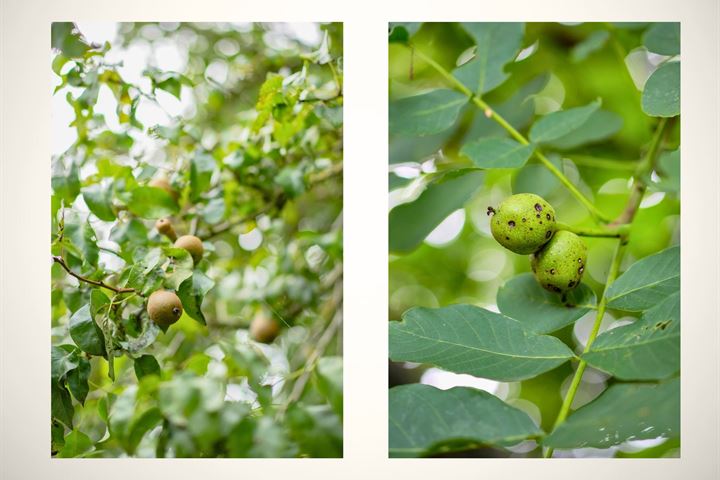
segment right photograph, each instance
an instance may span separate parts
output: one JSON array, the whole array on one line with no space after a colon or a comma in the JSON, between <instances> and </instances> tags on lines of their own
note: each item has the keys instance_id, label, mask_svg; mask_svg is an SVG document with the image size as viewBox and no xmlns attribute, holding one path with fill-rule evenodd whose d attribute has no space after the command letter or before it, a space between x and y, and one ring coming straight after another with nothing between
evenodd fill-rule
<instances>
[{"instance_id":1,"label":"right photograph","mask_svg":"<svg viewBox=\"0 0 720 480\"><path fill-rule=\"evenodd\" d=\"M389 457L680 458L680 23L428 23L390 23L389 28Z\"/></svg>"}]
</instances>

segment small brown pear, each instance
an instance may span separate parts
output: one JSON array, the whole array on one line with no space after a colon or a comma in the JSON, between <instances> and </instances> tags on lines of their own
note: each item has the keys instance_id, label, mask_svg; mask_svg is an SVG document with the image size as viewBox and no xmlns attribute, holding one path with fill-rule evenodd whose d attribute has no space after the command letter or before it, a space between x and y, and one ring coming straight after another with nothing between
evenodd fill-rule
<instances>
[{"instance_id":1,"label":"small brown pear","mask_svg":"<svg viewBox=\"0 0 720 480\"><path fill-rule=\"evenodd\" d=\"M181 301L177 295L173 291L157 290L150 295L147 302L147 311L149 316L152 321L160 326L166 327L171 325L178 321L182 315L183 309Z\"/></svg>"},{"instance_id":2,"label":"small brown pear","mask_svg":"<svg viewBox=\"0 0 720 480\"><path fill-rule=\"evenodd\" d=\"M202 259L204 252L204 248L201 240L197 236L191 235L184 235L177 238L174 244L175 247L184 249L189 252L192 257L195 264L196 264Z\"/></svg>"},{"instance_id":3,"label":"small brown pear","mask_svg":"<svg viewBox=\"0 0 720 480\"><path fill-rule=\"evenodd\" d=\"M171 222L169 218L163 218L156 221L155 226L159 233L165 236L173 242L177 240L177 235Z\"/></svg>"},{"instance_id":4,"label":"small brown pear","mask_svg":"<svg viewBox=\"0 0 720 480\"><path fill-rule=\"evenodd\" d=\"M273 342L280 332L280 324L273 318L268 315L264 312L259 312L253 319L250 325L249 332L251 339L258 342L267 344Z\"/></svg>"}]
</instances>

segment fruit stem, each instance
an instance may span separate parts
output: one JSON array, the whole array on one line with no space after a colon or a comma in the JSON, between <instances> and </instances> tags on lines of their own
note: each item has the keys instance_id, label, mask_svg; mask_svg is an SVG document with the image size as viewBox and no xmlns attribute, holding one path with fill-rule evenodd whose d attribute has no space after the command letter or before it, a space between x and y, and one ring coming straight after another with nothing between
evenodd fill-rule
<instances>
[{"instance_id":1,"label":"fruit stem","mask_svg":"<svg viewBox=\"0 0 720 480\"><path fill-rule=\"evenodd\" d=\"M622 225L615 227L599 227L601 228L583 227L572 226L558 222L555 229L568 231L580 236L590 237L613 238L620 238L626 236L629 232L629 225Z\"/></svg>"},{"instance_id":2,"label":"fruit stem","mask_svg":"<svg viewBox=\"0 0 720 480\"><path fill-rule=\"evenodd\" d=\"M622 237L618 242L612 260L609 272L599 304L594 324L582 353L588 353L598 334L607 306L607 298L606 294L609 287L617 277L622 259L624 255L627 243L626 238ZM554 424L553 431L566 419L577 392L587 365L586 361L581 358L576 369L569 388ZM553 454L554 449L550 446L544 453L544 458L551 458Z\"/></svg>"},{"instance_id":3,"label":"fruit stem","mask_svg":"<svg viewBox=\"0 0 720 480\"><path fill-rule=\"evenodd\" d=\"M500 115L478 96L469 89L449 72L430 57L415 47L413 47L415 54L438 72L456 89L470 98L473 103L482 110L487 117L492 119L506 130L515 140L524 145L528 145L531 143ZM570 192L590 213L597 220L604 223L610 223L612 219L606 216L599 210L595 207L593 203L578 190L575 186L536 146L533 153L536 157Z\"/></svg>"}]
</instances>

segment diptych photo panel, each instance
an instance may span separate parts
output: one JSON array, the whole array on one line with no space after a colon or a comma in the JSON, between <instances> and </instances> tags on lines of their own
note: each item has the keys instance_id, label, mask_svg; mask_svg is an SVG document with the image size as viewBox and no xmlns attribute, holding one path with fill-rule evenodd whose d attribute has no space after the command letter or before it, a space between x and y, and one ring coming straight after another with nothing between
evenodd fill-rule
<instances>
[{"instance_id":1,"label":"diptych photo panel","mask_svg":"<svg viewBox=\"0 0 720 480\"><path fill-rule=\"evenodd\" d=\"M720 325L717 321L720 257L719 198L720 29L712 0L589 3L515 0L479 6L466 0L367 5L319 0L254 3L208 0L201 5L39 1L33 8L8 0L1 5L0 194L2 221L0 275L0 478L188 478L397 479L478 478L636 478L717 478L720 417Z\"/></svg>"},{"instance_id":2,"label":"diptych photo panel","mask_svg":"<svg viewBox=\"0 0 720 480\"><path fill-rule=\"evenodd\" d=\"M98 23L54 22L51 34L52 113L51 280L51 404L49 453L53 458L343 457L343 27L341 23Z\"/></svg>"},{"instance_id":3,"label":"diptych photo panel","mask_svg":"<svg viewBox=\"0 0 720 480\"><path fill-rule=\"evenodd\" d=\"M389 27L389 440L389 457L532 457L652 458L680 457L680 23L424 23L392 23Z\"/></svg>"}]
</instances>

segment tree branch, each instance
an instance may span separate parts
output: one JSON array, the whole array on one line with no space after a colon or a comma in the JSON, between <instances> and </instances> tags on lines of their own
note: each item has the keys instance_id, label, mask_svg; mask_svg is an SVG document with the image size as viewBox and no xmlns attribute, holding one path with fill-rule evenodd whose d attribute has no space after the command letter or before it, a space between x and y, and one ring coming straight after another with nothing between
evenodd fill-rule
<instances>
[{"instance_id":1,"label":"tree branch","mask_svg":"<svg viewBox=\"0 0 720 480\"><path fill-rule=\"evenodd\" d=\"M138 293L135 289L131 288L125 288L112 286L107 284L102 281L98 281L86 278L72 271L67 264L64 259L60 256L52 256L53 261L58 264L70 275L80 281L96 286L108 289L117 293Z\"/></svg>"}]
</instances>

